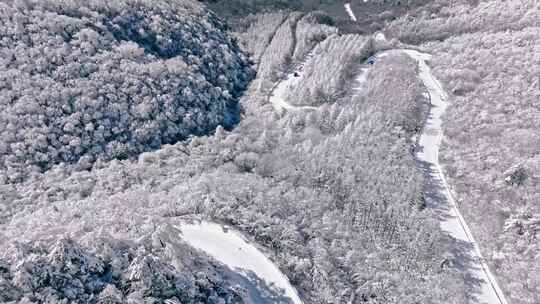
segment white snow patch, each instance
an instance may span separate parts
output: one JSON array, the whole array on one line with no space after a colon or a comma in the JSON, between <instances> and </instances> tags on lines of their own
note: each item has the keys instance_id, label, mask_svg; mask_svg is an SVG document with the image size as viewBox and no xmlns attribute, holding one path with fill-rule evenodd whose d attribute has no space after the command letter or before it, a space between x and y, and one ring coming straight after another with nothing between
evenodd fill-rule
<instances>
[{"instance_id":1,"label":"white snow patch","mask_svg":"<svg viewBox=\"0 0 540 304\"><path fill-rule=\"evenodd\" d=\"M345 9L352 21L356 22L357 20L357 19L353 11L352 10L351 5L350 3L346 3L345 4L344 3Z\"/></svg>"},{"instance_id":2,"label":"white snow patch","mask_svg":"<svg viewBox=\"0 0 540 304\"><path fill-rule=\"evenodd\" d=\"M375 36L375 40L380 42L387 41L387 39L383 32L378 32Z\"/></svg>"},{"instance_id":3,"label":"white snow patch","mask_svg":"<svg viewBox=\"0 0 540 304\"><path fill-rule=\"evenodd\" d=\"M290 283L288 279L278 268L274 263L270 260L257 248L252 244L248 243L244 237L238 232L218 224L203 221L194 223L182 223L179 228L182 232L182 238L193 247L203 251L218 261L224 264L244 277L251 273L256 275L260 279L264 281L272 290L281 295L278 299L274 298L263 303L290 303L301 304L302 302L296 290ZM258 303L263 302L260 300L256 301L252 300Z\"/></svg>"},{"instance_id":4,"label":"white snow patch","mask_svg":"<svg viewBox=\"0 0 540 304\"><path fill-rule=\"evenodd\" d=\"M355 85L353 89L355 91L365 92L365 86L367 82L368 78L369 70L367 67L362 67L360 70L359 74L356 76L355 81Z\"/></svg>"}]
</instances>

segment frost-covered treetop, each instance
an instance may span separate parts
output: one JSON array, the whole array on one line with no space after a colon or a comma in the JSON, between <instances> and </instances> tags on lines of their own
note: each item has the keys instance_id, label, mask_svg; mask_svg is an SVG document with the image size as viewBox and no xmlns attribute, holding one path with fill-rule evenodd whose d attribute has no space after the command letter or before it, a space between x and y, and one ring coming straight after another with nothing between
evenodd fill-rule
<instances>
[{"instance_id":1,"label":"frost-covered treetop","mask_svg":"<svg viewBox=\"0 0 540 304\"><path fill-rule=\"evenodd\" d=\"M183 139L192 134L197 135L213 131L218 125L231 126L237 121L238 110L236 98L244 90L252 75L248 60L224 31L226 25L195 1L187 0L161 1L111 1L93 0L87 1L19 0L0 3L0 140L0 182L20 180L30 172L43 171L58 163L77 163L85 169L98 159L126 158Z\"/></svg>"}]
</instances>

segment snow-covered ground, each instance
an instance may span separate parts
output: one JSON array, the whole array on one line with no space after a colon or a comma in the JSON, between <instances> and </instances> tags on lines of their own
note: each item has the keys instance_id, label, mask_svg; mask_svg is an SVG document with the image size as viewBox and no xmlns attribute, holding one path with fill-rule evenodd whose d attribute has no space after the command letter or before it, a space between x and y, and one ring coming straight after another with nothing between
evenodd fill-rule
<instances>
[{"instance_id":1,"label":"snow-covered ground","mask_svg":"<svg viewBox=\"0 0 540 304\"><path fill-rule=\"evenodd\" d=\"M355 15L352 10L350 3L345 3L345 9L347 13L351 19L352 21L356 22L357 20Z\"/></svg>"},{"instance_id":2,"label":"snow-covered ground","mask_svg":"<svg viewBox=\"0 0 540 304\"><path fill-rule=\"evenodd\" d=\"M182 231L182 238L193 247L203 251L207 254L225 265L238 274L234 280L240 285L248 290L249 298L247 303L289 303L300 304L302 301L294 287L291 285L287 277L255 246L247 242L245 238L238 232L218 224L203 221L190 223L187 222L180 224L178 228Z\"/></svg>"},{"instance_id":3,"label":"snow-covered ground","mask_svg":"<svg viewBox=\"0 0 540 304\"><path fill-rule=\"evenodd\" d=\"M356 22L357 20L357 19L351 7L351 6L350 2L348 2L344 4L345 8L346 11L352 21ZM367 2L370 0L363 0L363 2Z\"/></svg>"},{"instance_id":4,"label":"snow-covered ground","mask_svg":"<svg viewBox=\"0 0 540 304\"><path fill-rule=\"evenodd\" d=\"M297 111L316 110L318 107L310 106L296 106L291 104L286 101L287 94L292 87L296 86L302 77L305 65L310 63L310 61L313 56L313 50L306 58L303 63L300 64L281 81L274 88L270 96L269 101L278 112L281 112L285 110L292 111ZM365 84L366 86L370 66L364 65L356 76L353 91L353 93L359 95L366 91ZM381 54L380 57L387 55L385 54ZM381 32L382 37L384 37Z\"/></svg>"},{"instance_id":5,"label":"snow-covered ground","mask_svg":"<svg viewBox=\"0 0 540 304\"><path fill-rule=\"evenodd\" d=\"M376 35L375 33L375 40L378 41L387 41L386 37L385 37L384 33L380 32L379 31Z\"/></svg>"},{"instance_id":6,"label":"snow-covered ground","mask_svg":"<svg viewBox=\"0 0 540 304\"><path fill-rule=\"evenodd\" d=\"M367 84L369 76L370 69L370 65L364 64L360 69L357 75L356 75L354 84L352 89L354 94L361 95L367 93ZM376 62L382 58L388 56L391 51L385 51L387 52L382 52L373 56ZM375 37L379 36L378 40L382 38L382 39L386 40L384 34L380 33Z\"/></svg>"},{"instance_id":7,"label":"snow-covered ground","mask_svg":"<svg viewBox=\"0 0 540 304\"><path fill-rule=\"evenodd\" d=\"M441 84L432 73L426 62L431 59L431 55L412 50L401 50L417 61L419 65L419 76L429 93L431 104L431 108L418 144L418 150L416 156L419 163L429 176L430 184L435 189L426 189L435 193L428 195L428 206L432 208L438 213L442 230L447 232L454 238L467 246L462 249L461 256L471 259L468 264L463 261L457 261L463 265L468 265L468 269L463 269L481 282L473 283L480 285L472 288L476 291L476 302L483 304L508 304L502 291L484 259L479 248L452 195L439 162L439 150L442 137L442 116L447 106L447 95ZM351 20L356 21L356 17L347 3L344 8L352 13ZM387 39L383 36L377 35L376 40ZM386 55L397 50L392 50L384 53Z\"/></svg>"},{"instance_id":8,"label":"snow-covered ground","mask_svg":"<svg viewBox=\"0 0 540 304\"><path fill-rule=\"evenodd\" d=\"M286 102L286 97L291 87L295 87L302 77L304 70L304 65L310 61L313 56L312 51L308 55L302 64L299 65L280 82L277 85L273 90L269 99L270 102L276 110L276 111L281 112L285 110L291 111L314 110L318 108L311 106L295 106L290 104Z\"/></svg>"},{"instance_id":9,"label":"snow-covered ground","mask_svg":"<svg viewBox=\"0 0 540 304\"><path fill-rule=\"evenodd\" d=\"M359 72L355 79L355 83L353 88L353 92L356 94L361 94L364 92L366 92L365 87L367 82L369 71L370 70L366 67L362 67Z\"/></svg>"}]
</instances>

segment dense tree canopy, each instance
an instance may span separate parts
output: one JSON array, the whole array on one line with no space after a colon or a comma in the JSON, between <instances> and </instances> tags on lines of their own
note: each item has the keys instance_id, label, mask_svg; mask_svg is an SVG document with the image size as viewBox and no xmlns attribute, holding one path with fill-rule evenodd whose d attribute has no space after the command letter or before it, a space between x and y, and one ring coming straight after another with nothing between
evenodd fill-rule
<instances>
[{"instance_id":1,"label":"dense tree canopy","mask_svg":"<svg viewBox=\"0 0 540 304\"><path fill-rule=\"evenodd\" d=\"M167 236L167 232L162 229L138 240L127 240L117 239L105 234L88 234L79 242L69 238L61 237L55 240L15 243L8 250L9 254L4 258L0 257L0 302L18 301L18 303L61 303L76 302L108 304L121 303L162 303L167 300L171 303L242 303L241 299L243 290L237 286L230 286L223 276L228 271L224 267L213 264L198 256L181 243L172 241ZM205 267L205 272L191 271L195 267Z\"/></svg>"},{"instance_id":2,"label":"dense tree canopy","mask_svg":"<svg viewBox=\"0 0 540 304\"><path fill-rule=\"evenodd\" d=\"M184 217L192 216L227 224L243 232L252 241L261 246L297 289L306 303L324 304L333 303L464 303L464 281L455 270L440 268L448 243L429 210L421 208L423 179L410 152L413 136L422 120L421 106L424 102L419 81L416 77L416 63L404 56L382 60L373 67L371 82L365 95L344 96L332 104L326 104L313 111L278 114L268 104L269 87L253 82L242 100L246 108L246 117L229 133L220 128L213 136L195 138L140 155L137 162L130 160L113 161L88 171L73 172L69 167L57 166L32 180L0 189L0 195L6 198L5 220L0 219L0 232L7 241L0 245L0 255L13 259L11 245L21 239L35 240L54 231L68 231L79 238L75 240L85 246L85 236L103 231L120 238L138 239L175 224ZM263 56L267 63L258 67L271 70L281 67L296 49L288 29L299 17L291 13L283 27L274 27L276 32ZM129 289L117 288L123 300L132 297ZM257 73L262 83L275 76L271 73ZM113 281L114 286L131 286L129 281ZM279 52L272 52L281 45L292 46ZM10 264L10 274L16 273L15 264ZM171 263L177 270L185 263ZM204 265L192 268L207 272ZM171 241L161 238L169 249ZM356 39L359 49L364 39Z\"/></svg>"},{"instance_id":3,"label":"dense tree canopy","mask_svg":"<svg viewBox=\"0 0 540 304\"><path fill-rule=\"evenodd\" d=\"M306 303L462 304L475 295L475 286L459 269L468 267L451 240L442 232L422 193L426 184L411 152L429 107L415 62L400 53L382 57L370 68L362 93L349 90L360 68L369 37L358 35L336 35L337 29L313 16L295 12L276 12L248 17L243 24L246 30L235 34L258 66L257 80L252 82L242 98L243 118L231 131L217 126L215 134L169 143L171 125L188 130L185 134L200 134L212 129L220 119L225 126L232 124L236 98L251 75L245 58L220 29L224 27L212 15L190 1L110 1L57 5L31 2L0 4L3 16L1 69L0 96L8 96L1 106L8 109L1 120L1 163L10 179L17 178L18 168L33 165L39 170L49 168L51 161L40 162L42 154L62 163L19 182L0 185L0 302L30 303L78 301L92 303L242 303L242 288L229 284L227 269L183 243L176 224L193 217L226 224L238 230L263 250L291 281ZM506 210L510 218L494 221L491 212L482 212L483 222L504 224L505 233L496 237L504 244L496 271L508 277L521 276L520 284L512 284L512 299L524 304L537 303L532 296L539 280L532 269L539 248L535 239L539 221L535 202L538 156L514 164L486 158L481 168L495 173L493 163L505 168L503 174L495 174L495 187L474 187L488 178L479 178L471 171L477 161L457 155L446 168L451 182L467 173L468 202L478 202L477 206L498 206L501 201L478 199L482 193L509 194L507 201L526 202L530 209ZM474 85L513 71L513 64L491 66L489 71L482 60L493 58L479 47L469 50L457 42L469 38L467 45L484 42L475 35L461 35L448 46L433 44L424 46L439 49L431 65L452 92L470 101L466 113L449 110L448 121L467 122L446 132L445 147L455 150L468 122L504 122L505 115L523 105L490 101L500 120L490 119L481 111L475 111L474 92L491 92L491 85L476 90ZM276 82L294 65L302 62L311 50L321 50L303 71L329 71L304 78L306 89L324 88L328 97L321 105L311 93L294 95L296 103L318 105L309 111L276 112L268 99ZM448 27L426 13L426 28L409 27L408 16L395 21L387 32L403 38L444 37L427 33L445 31ZM508 33L494 33L516 57ZM514 40L520 44L536 34L533 27ZM528 137L517 146L528 151L537 142ZM86 167L98 158L90 170L77 170L66 161ZM468 56L482 68L477 71L466 66ZM100 162L100 158L122 158L144 151L138 157ZM23 15L20 38L14 38L15 29ZM531 117L537 112L519 110L515 115ZM490 129L477 128L477 135L492 134ZM447 73L441 73L441 66L456 66ZM326 68L339 61L344 63L337 69ZM41 56L55 50L63 56ZM37 37L50 35L56 44ZM43 151L34 141L52 149ZM457 184L457 192L462 193L465 186ZM87 113L93 126L87 129ZM464 262L450 268L452 261ZM488 141L473 146L481 149ZM463 158L466 167L455 161Z\"/></svg>"},{"instance_id":4,"label":"dense tree canopy","mask_svg":"<svg viewBox=\"0 0 540 304\"><path fill-rule=\"evenodd\" d=\"M449 95L450 106L444 119L444 139L442 143L441 160L459 206L479 243L509 302L519 304L540 303L540 241L537 234L540 229L540 175L540 91L538 85L540 70L540 2L533 0L514 0L506 1L482 0L472 6L463 1L436 0L435 3L442 7L439 13L421 15L416 18L400 18L389 25L389 34L398 36L400 40L421 43L434 54L431 64L435 74L439 76Z\"/></svg>"},{"instance_id":5,"label":"dense tree canopy","mask_svg":"<svg viewBox=\"0 0 540 304\"><path fill-rule=\"evenodd\" d=\"M224 31L225 27L215 16L193 1L120 1L108 2L96 1L17 1L0 3L0 107L2 111L0 118L0 171L5 171L9 180L16 180L29 171L43 171L60 162L77 163L86 168L97 159L124 158L158 148L165 143L173 143L192 134L202 134L214 130L218 125L231 126L237 121L238 109L236 98L245 88L252 75L248 60Z\"/></svg>"}]
</instances>

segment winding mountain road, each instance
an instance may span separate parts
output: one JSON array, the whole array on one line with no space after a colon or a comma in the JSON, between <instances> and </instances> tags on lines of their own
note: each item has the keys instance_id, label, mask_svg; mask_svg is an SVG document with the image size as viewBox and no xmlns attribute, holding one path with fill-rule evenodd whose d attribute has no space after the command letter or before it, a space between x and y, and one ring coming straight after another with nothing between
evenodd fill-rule
<instances>
[{"instance_id":1,"label":"winding mountain road","mask_svg":"<svg viewBox=\"0 0 540 304\"><path fill-rule=\"evenodd\" d=\"M459 210L450 190L439 161L439 150L442 137L442 116L447 107L447 95L441 84L433 74L426 62L431 59L431 55L412 50L402 50L419 63L419 76L429 93L431 104L430 112L419 140L416 156L419 166L427 176L428 184L425 191L428 206L434 210L440 221L441 229L446 232L456 240L458 244L463 244L462 248L458 249L461 257L468 261L455 261L464 268L460 269L469 277L467 282L472 291L474 298L469 299L469 303L490 304L508 304L503 292L499 286L495 277L491 272L470 229ZM345 3L345 9L353 21L357 20L350 6L350 3Z\"/></svg>"},{"instance_id":2,"label":"winding mountain road","mask_svg":"<svg viewBox=\"0 0 540 304\"><path fill-rule=\"evenodd\" d=\"M427 176L426 196L428 206L434 210L440 221L441 229L449 234L459 243L463 245L459 256L467 261L456 261L463 266L461 270L471 278L467 282L475 298L469 298L469 303L488 304L508 304L502 292L483 257L477 244L455 201L452 196L438 159L440 145L442 137L442 116L447 106L447 95L440 83L432 73L426 62L430 60L431 55L408 49L387 50L376 55L377 59L398 52L404 52L419 63L419 76L428 91L431 102L431 108L418 144L416 156L419 166ZM231 275L238 283L246 288L249 301L253 303L288 303L301 304L302 302L296 290L279 268L255 246L247 242L240 233L217 224L205 222L185 223L180 226L183 239L194 247L205 252L228 267L235 273ZM270 102L278 112L293 111L316 110L318 107L290 105L284 98L291 86L297 85L305 64L309 63L310 55L305 62L300 65L283 80L274 87L269 98ZM366 65L358 72L353 94L362 94L365 90L365 84L368 80L369 69ZM345 7L352 20L357 20L348 2ZM384 35L378 34L376 40L385 39Z\"/></svg>"},{"instance_id":3,"label":"winding mountain road","mask_svg":"<svg viewBox=\"0 0 540 304\"><path fill-rule=\"evenodd\" d=\"M431 109L418 144L419 148L416 157L421 167L428 178L430 187L426 189L427 193L428 206L434 209L439 217L441 229L449 234L461 243L466 244L460 252L470 259L469 266L465 271L469 272L474 278L479 280L474 289L476 299L471 299L472 303L493 304L507 304L504 295L481 253L480 249L450 192L450 188L446 180L439 162L439 150L442 137L442 121L441 117L447 106L447 95L439 81L435 78L426 62L432 56L412 50L404 50L410 57L418 61L420 71L419 76L429 93L431 101Z\"/></svg>"},{"instance_id":4,"label":"winding mountain road","mask_svg":"<svg viewBox=\"0 0 540 304\"><path fill-rule=\"evenodd\" d=\"M353 11L352 12L351 4L349 3L345 3L344 6L347 13L352 21L356 22L357 20L357 19Z\"/></svg>"},{"instance_id":5,"label":"winding mountain road","mask_svg":"<svg viewBox=\"0 0 540 304\"><path fill-rule=\"evenodd\" d=\"M291 87L295 86L299 81L303 73L303 69L304 65L308 63L312 57L310 52L305 61L301 64L292 72L287 75L286 78L279 82L274 88L269 98L270 103L271 103L276 111L281 112L285 110L291 111L295 111L316 110L318 107L308 106L298 106L292 105L286 101L286 96Z\"/></svg>"},{"instance_id":6,"label":"winding mountain road","mask_svg":"<svg viewBox=\"0 0 540 304\"><path fill-rule=\"evenodd\" d=\"M269 304L281 303L286 304L303 304L296 290L290 283L288 279L270 259L253 244L248 241L240 232L219 224L202 221L182 222L178 227L182 233L182 239L195 248L201 250L230 269L227 275L231 281L243 287L246 291L245 299L246 303Z\"/></svg>"},{"instance_id":7,"label":"winding mountain road","mask_svg":"<svg viewBox=\"0 0 540 304\"><path fill-rule=\"evenodd\" d=\"M296 289L290 282L286 275L254 244L250 243L240 232L219 224L210 222L194 220L180 223L178 227L182 233L181 236L184 241L193 247L204 252L225 266L230 271L225 271L229 281L234 284L242 287L246 292L244 299L246 303L269 304L304 304ZM300 78L298 74L302 73L304 65L312 58L312 51L301 64L295 67L295 71L288 74L286 78L276 84L272 89L272 93L269 98L277 112L315 110L317 107L305 106L293 106L285 101L285 97L291 86L296 84ZM292 30L294 45L296 45L295 30ZM285 18L276 31L287 19Z\"/></svg>"}]
</instances>

